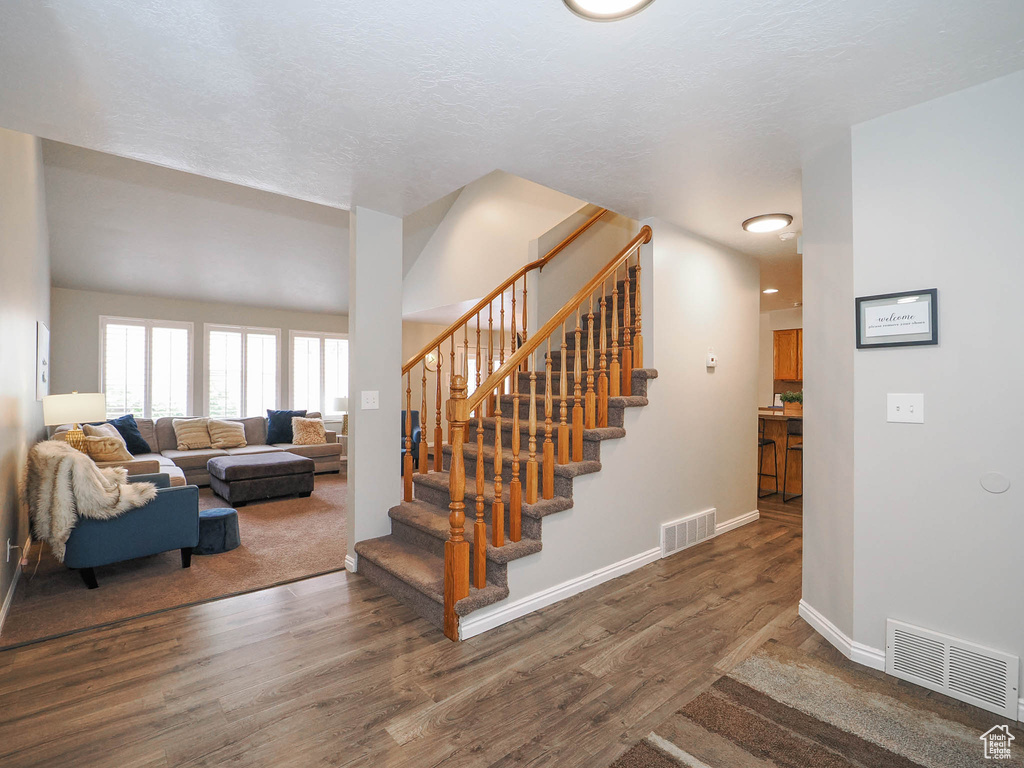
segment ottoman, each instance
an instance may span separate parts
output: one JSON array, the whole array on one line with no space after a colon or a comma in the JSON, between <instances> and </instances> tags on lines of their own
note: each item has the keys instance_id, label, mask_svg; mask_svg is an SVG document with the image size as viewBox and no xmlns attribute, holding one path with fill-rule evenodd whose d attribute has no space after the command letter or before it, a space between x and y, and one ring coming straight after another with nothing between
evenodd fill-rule
<instances>
[{"instance_id":1,"label":"ottoman","mask_svg":"<svg viewBox=\"0 0 1024 768\"><path fill-rule=\"evenodd\" d=\"M243 506L246 502L294 495L308 497L314 489L314 460L286 452L217 457L210 459L207 465L210 476L211 489L233 507Z\"/></svg>"},{"instance_id":2,"label":"ottoman","mask_svg":"<svg viewBox=\"0 0 1024 768\"><path fill-rule=\"evenodd\" d=\"M210 555L230 551L240 545L240 537L237 510L227 508L216 508L218 509L200 510L199 515L199 545L193 549L193 553L199 555Z\"/></svg>"}]
</instances>

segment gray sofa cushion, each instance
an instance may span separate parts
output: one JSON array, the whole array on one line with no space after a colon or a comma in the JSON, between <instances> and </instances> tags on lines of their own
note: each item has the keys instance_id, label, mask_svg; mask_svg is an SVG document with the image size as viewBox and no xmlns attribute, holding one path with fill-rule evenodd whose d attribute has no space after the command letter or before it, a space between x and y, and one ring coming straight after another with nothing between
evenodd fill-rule
<instances>
[{"instance_id":1,"label":"gray sofa cushion","mask_svg":"<svg viewBox=\"0 0 1024 768\"><path fill-rule=\"evenodd\" d=\"M315 466L311 459L284 452L276 452L256 455L214 457L207 465L211 476L227 482L299 474L313 474Z\"/></svg>"},{"instance_id":2,"label":"gray sofa cushion","mask_svg":"<svg viewBox=\"0 0 1024 768\"><path fill-rule=\"evenodd\" d=\"M276 449L289 452L297 455L312 458L316 458L341 456L342 452L342 446L338 443L330 443L311 445L297 445L282 443L272 446Z\"/></svg>"},{"instance_id":3,"label":"gray sofa cushion","mask_svg":"<svg viewBox=\"0 0 1024 768\"><path fill-rule=\"evenodd\" d=\"M229 454L224 450L218 449L203 449L180 451L175 449L162 451L163 456L170 459L179 467L185 470L198 469L202 469L206 467L208 461L213 458L220 457L225 457Z\"/></svg>"}]
</instances>

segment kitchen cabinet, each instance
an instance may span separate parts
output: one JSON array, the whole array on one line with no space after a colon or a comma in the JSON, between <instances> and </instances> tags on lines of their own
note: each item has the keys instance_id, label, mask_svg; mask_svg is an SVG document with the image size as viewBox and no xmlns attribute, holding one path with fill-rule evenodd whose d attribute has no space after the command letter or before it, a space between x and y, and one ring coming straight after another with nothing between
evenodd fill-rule
<instances>
[{"instance_id":1,"label":"kitchen cabinet","mask_svg":"<svg viewBox=\"0 0 1024 768\"><path fill-rule=\"evenodd\" d=\"M802 329L774 330L774 380L802 381Z\"/></svg>"}]
</instances>

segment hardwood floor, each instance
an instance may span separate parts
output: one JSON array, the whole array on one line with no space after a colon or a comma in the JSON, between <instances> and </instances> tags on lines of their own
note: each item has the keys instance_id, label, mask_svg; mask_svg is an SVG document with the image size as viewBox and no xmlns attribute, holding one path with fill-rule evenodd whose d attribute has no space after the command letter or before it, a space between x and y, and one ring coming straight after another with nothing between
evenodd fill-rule
<instances>
[{"instance_id":1,"label":"hardwood floor","mask_svg":"<svg viewBox=\"0 0 1024 768\"><path fill-rule=\"evenodd\" d=\"M800 645L814 633L796 614L800 590L800 525L791 502L780 517L770 512L757 521L493 631L458 644L360 576L338 573L213 603L173 611L0 653L0 766L142 767L227 766L605 766L768 639Z\"/></svg>"}]
</instances>

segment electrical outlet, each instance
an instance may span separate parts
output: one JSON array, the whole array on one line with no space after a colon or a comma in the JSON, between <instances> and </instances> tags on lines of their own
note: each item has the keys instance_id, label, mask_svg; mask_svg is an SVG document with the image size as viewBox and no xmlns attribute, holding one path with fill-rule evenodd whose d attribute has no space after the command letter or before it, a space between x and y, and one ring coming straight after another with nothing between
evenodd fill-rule
<instances>
[{"instance_id":1,"label":"electrical outlet","mask_svg":"<svg viewBox=\"0 0 1024 768\"><path fill-rule=\"evenodd\" d=\"M379 391L361 391L361 405L363 410L374 410L379 409Z\"/></svg>"},{"instance_id":2,"label":"electrical outlet","mask_svg":"<svg viewBox=\"0 0 1024 768\"><path fill-rule=\"evenodd\" d=\"M887 421L901 423L924 423L924 394L907 394L887 393Z\"/></svg>"}]
</instances>

